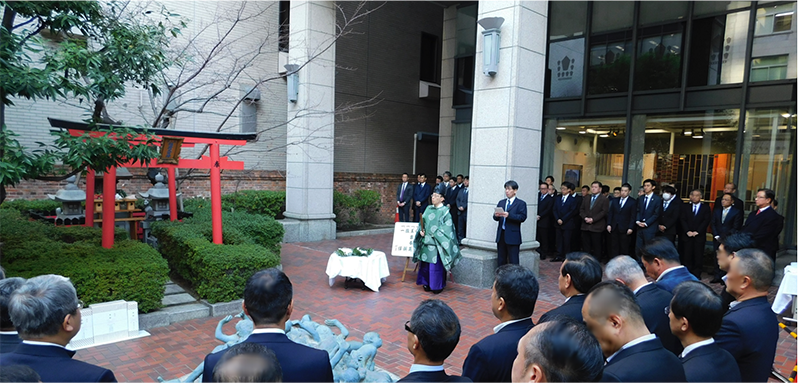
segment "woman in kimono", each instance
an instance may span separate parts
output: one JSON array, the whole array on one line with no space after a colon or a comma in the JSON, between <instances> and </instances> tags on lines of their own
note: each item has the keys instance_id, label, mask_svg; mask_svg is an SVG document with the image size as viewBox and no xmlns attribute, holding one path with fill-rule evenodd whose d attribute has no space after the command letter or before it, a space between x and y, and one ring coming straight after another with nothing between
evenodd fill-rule
<instances>
[{"instance_id":1,"label":"woman in kimono","mask_svg":"<svg viewBox=\"0 0 798 383\"><path fill-rule=\"evenodd\" d=\"M417 277L417 285L422 285L425 291L431 291L436 294L440 293L445 287L447 274L457 263L461 257L451 215L448 207L443 205L444 196L434 191L431 197L432 205L428 206L423 213L414 242L414 262L420 262Z\"/></svg>"}]
</instances>

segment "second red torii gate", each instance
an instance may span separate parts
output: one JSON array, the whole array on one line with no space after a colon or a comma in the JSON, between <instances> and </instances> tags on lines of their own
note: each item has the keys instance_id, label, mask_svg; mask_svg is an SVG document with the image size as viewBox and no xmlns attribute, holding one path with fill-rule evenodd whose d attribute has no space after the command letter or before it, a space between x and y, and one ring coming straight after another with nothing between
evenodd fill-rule
<instances>
[{"instance_id":1,"label":"second red torii gate","mask_svg":"<svg viewBox=\"0 0 798 383\"><path fill-rule=\"evenodd\" d=\"M124 167L155 167L166 168L168 173L168 181L170 213L170 220L176 220L177 214L175 168L210 169L213 243L222 245L221 176L221 169L236 170L244 170L244 163L240 161L231 161L226 157L220 157L220 145L244 146L248 141L253 141L257 138L257 134L236 134L182 131L161 129L154 129L147 132L159 136L180 137L184 139L183 147L192 147L197 144L205 144L209 145L210 156L203 155L200 159L186 159L180 158L177 164L158 164L156 158L145 164L138 163L127 163ZM111 248L114 242L114 224L116 184L116 166L105 170L103 178L103 192L102 247ZM94 131L88 124L48 118L52 127L67 129L72 136L80 136L88 131L93 135L104 135L104 132ZM94 206L95 169L89 169L86 179L87 186L86 217L86 226L93 226ZM106 125L96 125L95 127L107 129L112 126ZM137 132L144 133L143 129L127 127Z\"/></svg>"}]
</instances>

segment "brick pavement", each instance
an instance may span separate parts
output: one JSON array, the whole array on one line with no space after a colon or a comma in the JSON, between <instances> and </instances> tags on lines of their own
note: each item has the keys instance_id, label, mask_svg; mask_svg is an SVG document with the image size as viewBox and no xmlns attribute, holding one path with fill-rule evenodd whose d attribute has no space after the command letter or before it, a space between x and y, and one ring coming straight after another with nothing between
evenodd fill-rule
<instances>
[{"instance_id":1,"label":"brick pavement","mask_svg":"<svg viewBox=\"0 0 798 383\"><path fill-rule=\"evenodd\" d=\"M422 299L435 297L448 303L459 316L463 330L459 345L447 361L446 368L449 373L459 374L464 359L471 345L491 332L497 322L490 312L489 291L451 283L439 296L427 293L414 283L415 274L409 273L406 282L400 282L404 258L387 257L392 274L382 286L378 293L356 289L344 290L342 278L337 278L333 288L329 287L325 272L328 255L340 247L370 247L380 250L390 250L391 234L384 234L302 244L284 244L282 254L284 269L294 284L294 320L307 312L317 321L334 318L340 320L350 331L350 339L360 340L365 332L376 331L380 333L384 343L377 356L377 364L387 370L400 376L405 375L412 361L406 346L406 333L403 326L412 311ZM112 369L120 381L153 381L159 376L169 379L187 374L202 361L205 354L220 343L212 336L220 317L187 321L150 330L152 336L78 351L75 358ZM542 314L560 304L563 299L557 290L557 273L560 264L543 261L540 268L541 293L532 319L536 321ZM787 334L782 332L775 364L783 374L788 375L796 359L795 341ZM225 329L230 333L232 325Z\"/></svg>"}]
</instances>

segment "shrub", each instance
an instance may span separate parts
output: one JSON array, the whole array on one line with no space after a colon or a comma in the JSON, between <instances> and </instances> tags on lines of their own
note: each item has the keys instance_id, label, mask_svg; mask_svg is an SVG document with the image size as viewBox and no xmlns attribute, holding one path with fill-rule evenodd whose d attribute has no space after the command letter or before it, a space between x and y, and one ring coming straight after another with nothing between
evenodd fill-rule
<instances>
[{"instance_id":1,"label":"shrub","mask_svg":"<svg viewBox=\"0 0 798 383\"><path fill-rule=\"evenodd\" d=\"M381 205L381 196L377 191L367 190L355 190L351 196L334 190L333 199L333 212L336 216L335 221L338 228L358 227L363 225L373 218L375 212L378 211Z\"/></svg>"},{"instance_id":2,"label":"shrub","mask_svg":"<svg viewBox=\"0 0 798 383\"><path fill-rule=\"evenodd\" d=\"M259 270L276 266L280 263L279 252L284 230L281 224L269 216L247 213L243 211L223 211L223 245L212 244L212 233L210 201L198 199L184 201L184 206L195 214L192 218L186 218L181 222L159 221L153 224L153 235L158 238L160 252L168 262L172 270L191 283L198 295L212 303L242 298L246 280Z\"/></svg>"},{"instance_id":3,"label":"shrub","mask_svg":"<svg viewBox=\"0 0 798 383\"><path fill-rule=\"evenodd\" d=\"M152 248L140 242L120 239L127 234L118 228L115 246L111 249L101 248L101 229L82 227L57 227L34 221L28 221L18 214L14 215L3 212L0 216L0 237L4 242L2 263L8 274L27 278L44 274L58 274L70 278L76 289L79 297L88 304L118 300L137 301L140 312L148 312L161 307L164 291L163 287L168 278L169 269L166 261Z\"/></svg>"},{"instance_id":4,"label":"shrub","mask_svg":"<svg viewBox=\"0 0 798 383\"><path fill-rule=\"evenodd\" d=\"M261 214L269 216L273 218L281 218L282 214L285 210L285 203L286 195L284 191L273 191L245 190L222 196L223 207L229 211L231 207L238 211L243 211L254 214Z\"/></svg>"},{"instance_id":5,"label":"shrub","mask_svg":"<svg viewBox=\"0 0 798 383\"><path fill-rule=\"evenodd\" d=\"M27 214L30 210L48 213L54 213L56 209L62 207L62 203L60 202L48 199L34 200L17 199L12 201L7 200L0 204L0 209L6 209L15 210Z\"/></svg>"}]
</instances>

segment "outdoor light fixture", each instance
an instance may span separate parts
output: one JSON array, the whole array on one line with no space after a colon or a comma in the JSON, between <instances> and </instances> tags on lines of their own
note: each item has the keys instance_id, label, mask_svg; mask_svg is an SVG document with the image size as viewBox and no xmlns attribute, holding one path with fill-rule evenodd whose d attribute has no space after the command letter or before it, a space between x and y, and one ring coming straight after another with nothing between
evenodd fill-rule
<instances>
[{"instance_id":1,"label":"outdoor light fixture","mask_svg":"<svg viewBox=\"0 0 798 383\"><path fill-rule=\"evenodd\" d=\"M477 23L483 27L482 35L484 39L483 52L483 73L488 76L493 76L497 73L499 60L500 36L500 28L504 21L504 18L500 17L490 17L479 20Z\"/></svg>"},{"instance_id":2,"label":"outdoor light fixture","mask_svg":"<svg viewBox=\"0 0 798 383\"><path fill-rule=\"evenodd\" d=\"M692 136L693 132L692 133L692 129L686 129L683 131L683 135L688 136Z\"/></svg>"},{"instance_id":3,"label":"outdoor light fixture","mask_svg":"<svg viewBox=\"0 0 798 383\"><path fill-rule=\"evenodd\" d=\"M298 95L298 85L299 83L297 70L301 67L296 64L287 64L283 66L286 68L287 72L286 76L287 80L287 97L289 102L296 102Z\"/></svg>"}]
</instances>

